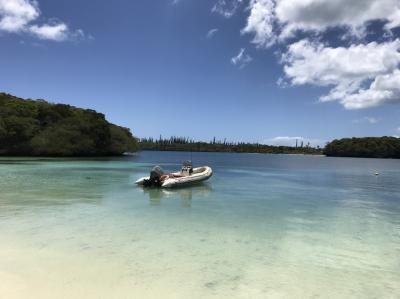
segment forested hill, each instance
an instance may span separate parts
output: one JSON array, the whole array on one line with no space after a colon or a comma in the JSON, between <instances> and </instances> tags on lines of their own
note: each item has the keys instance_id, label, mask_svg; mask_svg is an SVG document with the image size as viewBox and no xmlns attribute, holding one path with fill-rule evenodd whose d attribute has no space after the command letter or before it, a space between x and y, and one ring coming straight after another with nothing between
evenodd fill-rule
<instances>
[{"instance_id":1,"label":"forested hill","mask_svg":"<svg viewBox=\"0 0 400 299\"><path fill-rule=\"evenodd\" d=\"M392 137L368 137L364 138L347 138L333 141L327 144L324 150L324 154L328 156L347 157L384 158L400 158L400 138Z\"/></svg>"},{"instance_id":2,"label":"forested hill","mask_svg":"<svg viewBox=\"0 0 400 299\"><path fill-rule=\"evenodd\" d=\"M63 104L52 104L42 100L26 100L4 93L0 93L0 155L53 156L89 156L120 155L125 152L137 151L137 140L132 135L129 129L112 124L107 121L104 115L93 110L78 108Z\"/></svg>"}]
</instances>

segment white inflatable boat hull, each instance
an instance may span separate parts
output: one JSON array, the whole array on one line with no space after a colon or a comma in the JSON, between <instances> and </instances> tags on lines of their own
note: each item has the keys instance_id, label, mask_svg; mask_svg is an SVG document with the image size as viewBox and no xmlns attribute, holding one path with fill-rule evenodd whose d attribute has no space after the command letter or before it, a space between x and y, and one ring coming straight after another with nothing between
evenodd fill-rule
<instances>
[{"instance_id":1,"label":"white inflatable boat hull","mask_svg":"<svg viewBox=\"0 0 400 299\"><path fill-rule=\"evenodd\" d=\"M178 177L169 178L164 181L161 186L163 188L170 188L179 186L192 184L204 181L208 179L212 176L213 173L211 168L207 166L202 166L204 167L193 168L193 173L190 175L184 176L180 176L181 174L180 172L172 173L172 175L176 175ZM143 185L144 181L149 179L150 178L148 175L147 177L143 177L137 180L135 184L142 185Z\"/></svg>"}]
</instances>

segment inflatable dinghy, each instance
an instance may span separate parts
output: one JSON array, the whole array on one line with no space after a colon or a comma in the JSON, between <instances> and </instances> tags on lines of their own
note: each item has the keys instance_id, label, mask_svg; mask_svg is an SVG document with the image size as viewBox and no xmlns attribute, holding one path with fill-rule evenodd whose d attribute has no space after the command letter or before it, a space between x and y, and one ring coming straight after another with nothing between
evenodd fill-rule
<instances>
[{"instance_id":1,"label":"inflatable dinghy","mask_svg":"<svg viewBox=\"0 0 400 299\"><path fill-rule=\"evenodd\" d=\"M168 174L164 174L160 166L155 166L148 177L143 177L137 180L135 184L141 185L147 187L154 187L169 188L198 183L204 181L208 179L212 176L212 169L207 166L193 168L191 162L185 162L180 172L177 172Z\"/></svg>"}]
</instances>

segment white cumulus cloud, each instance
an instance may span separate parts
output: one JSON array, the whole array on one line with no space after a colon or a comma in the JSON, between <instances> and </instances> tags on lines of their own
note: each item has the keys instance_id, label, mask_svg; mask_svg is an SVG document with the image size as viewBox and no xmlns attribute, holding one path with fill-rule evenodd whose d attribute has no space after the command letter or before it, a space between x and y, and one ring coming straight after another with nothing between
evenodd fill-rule
<instances>
[{"instance_id":1,"label":"white cumulus cloud","mask_svg":"<svg viewBox=\"0 0 400 299\"><path fill-rule=\"evenodd\" d=\"M379 44L375 42L353 45L346 47L330 47L318 42L312 42L306 39L297 42L290 45L287 52L283 56L284 72L286 77L292 85L302 85L307 84L330 87L329 93L321 97L320 101L339 101L346 109L357 109L371 107L390 102L400 102L400 70L398 69L400 61L400 39Z\"/></svg>"},{"instance_id":2,"label":"white cumulus cloud","mask_svg":"<svg viewBox=\"0 0 400 299\"><path fill-rule=\"evenodd\" d=\"M283 86L313 85L328 88L328 92L320 97L320 102L335 101L340 103L347 109L359 109L377 106L388 103L400 103L400 40L396 38L397 31L392 30L400 28L400 0L249 0L247 23L241 32L252 36L252 43L261 48L268 48L276 44L280 45L289 44L282 57L284 76L278 80L278 85ZM375 28L368 26L374 21L381 21L381 29L386 31L383 36L384 41L366 42L362 37ZM311 40L303 36L311 36L319 40L330 39L326 34L328 29L340 28L340 35L337 40L342 40L344 46L337 46L333 47L326 43ZM350 40L343 38L351 36Z\"/></svg>"},{"instance_id":3,"label":"white cumulus cloud","mask_svg":"<svg viewBox=\"0 0 400 299\"><path fill-rule=\"evenodd\" d=\"M59 24L50 25L46 24L40 26L36 25L32 25L29 30L40 39L45 39L58 41L62 41L67 39L69 33L67 25L63 23L59 23Z\"/></svg>"},{"instance_id":4,"label":"white cumulus cloud","mask_svg":"<svg viewBox=\"0 0 400 299\"><path fill-rule=\"evenodd\" d=\"M338 27L346 28L349 32L355 36L363 36L370 21L379 20L384 21L386 31L400 26L400 0L287 0L251 0L249 6L250 14L247 20L247 24L242 32L253 34L254 36L253 42L261 47L267 47L272 45L278 40L284 40L294 35L297 31L310 32L322 32L329 28Z\"/></svg>"},{"instance_id":5,"label":"white cumulus cloud","mask_svg":"<svg viewBox=\"0 0 400 299\"><path fill-rule=\"evenodd\" d=\"M245 48L241 48L238 54L235 56L231 58L231 62L234 66L235 65L239 66L239 68L243 68L244 67L253 60L251 56L245 53L246 49Z\"/></svg>"},{"instance_id":6,"label":"white cumulus cloud","mask_svg":"<svg viewBox=\"0 0 400 299\"><path fill-rule=\"evenodd\" d=\"M275 27L276 17L274 12L275 8L275 2L271 0L251 0L250 9L250 14L247 20L247 25L242 31L242 33L253 33L254 37L252 42L256 44L261 47L268 47L272 45L276 42L277 36L275 32Z\"/></svg>"},{"instance_id":7,"label":"white cumulus cloud","mask_svg":"<svg viewBox=\"0 0 400 299\"><path fill-rule=\"evenodd\" d=\"M44 24L38 24L37 22L41 14L38 2L33 0L0 0L0 31L11 33L27 33L42 39L58 41L63 41L71 38L82 37L83 35L83 30L78 30L74 32L70 31L67 25L62 22L52 22Z\"/></svg>"},{"instance_id":8,"label":"white cumulus cloud","mask_svg":"<svg viewBox=\"0 0 400 299\"><path fill-rule=\"evenodd\" d=\"M28 24L39 17L40 13L37 2L36 1L20 0L0 0L0 30L10 32L18 32L25 29Z\"/></svg>"}]
</instances>

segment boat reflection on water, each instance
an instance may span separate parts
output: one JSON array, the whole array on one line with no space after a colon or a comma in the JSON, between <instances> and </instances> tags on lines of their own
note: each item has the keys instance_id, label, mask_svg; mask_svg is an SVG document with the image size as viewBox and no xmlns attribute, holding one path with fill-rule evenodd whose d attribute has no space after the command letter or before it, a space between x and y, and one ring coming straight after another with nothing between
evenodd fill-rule
<instances>
[{"instance_id":1,"label":"boat reflection on water","mask_svg":"<svg viewBox=\"0 0 400 299\"><path fill-rule=\"evenodd\" d=\"M171 199L181 199L181 203L183 207L191 207L192 201L194 199L199 199L207 197L211 194L212 188L208 183L204 183L194 186L190 186L183 188L173 188L169 189L159 188L143 188L143 192L149 197L149 201L151 205L161 205L162 200Z\"/></svg>"}]
</instances>

